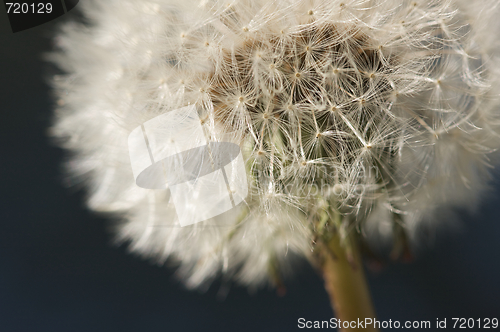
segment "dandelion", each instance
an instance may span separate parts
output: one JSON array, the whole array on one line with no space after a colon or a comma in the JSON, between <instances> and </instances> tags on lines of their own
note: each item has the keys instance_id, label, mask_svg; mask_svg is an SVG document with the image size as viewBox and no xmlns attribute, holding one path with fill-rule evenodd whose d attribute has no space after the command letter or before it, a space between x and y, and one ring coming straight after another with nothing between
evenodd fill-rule
<instances>
[{"instance_id":1,"label":"dandelion","mask_svg":"<svg viewBox=\"0 0 500 332\"><path fill-rule=\"evenodd\" d=\"M54 80L60 100L52 133L64 147L74 152L68 167L74 181L84 181L89 191L88 204L91 209L121 215L116 238L130 243L130 250L162 262L171 257L179 262L179 274L189 287L200 287L223 273L252 288L267 283L282 287L282 276L292 270L294 258L305 257L321 270L338 316L344 319L373 316L361 266L361 248L367 248L378 242L394 242L393 259L406 255L418 244L420 229L439 226L443 211L456 206L475 207L488 183L491 154L499 147L500 118L498 93L500 89L498 26L498 1L400 0L290 0L172 1L168 0L114 1L81 3L86 23L66 23L56 41L60 51L52 58L67 73ZM152 118L193 104L211 142L231 141L239 146L245 159L249 196L235 208L212 219L181 228L168 190L150 190L138 187L133 178L126 140L131 131Z\"/></svg>"}]
</instances>

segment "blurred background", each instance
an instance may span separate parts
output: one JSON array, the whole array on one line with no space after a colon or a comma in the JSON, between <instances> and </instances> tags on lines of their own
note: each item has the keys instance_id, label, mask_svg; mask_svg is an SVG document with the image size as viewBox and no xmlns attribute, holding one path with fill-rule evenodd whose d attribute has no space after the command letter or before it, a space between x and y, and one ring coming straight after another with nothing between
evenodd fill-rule
<instances>
[{"instance_id":1,"label":"blurred background","mask_svg":"<svg viewBox=\"0 0 500 332\"><path fill-rule=\"evenodd\" d=\"M286 296L278 296L275 290L264 289L252 294L242 287L218 282L204 293L186 290L175 277L175 269L156 265L128 253L125 246L113 246L109 220L89 212L84 205L85 195L84 191L65 188L61 168L65 153L51 143L47 136L53 105L47 79L55 70L42 60L42 54L53 48L51 39L58 24L70 18L71 13L46 24L13 34L3 9L0 15L0 325L1 331L220 331L299 331L297 320L302 317L308 320L329 320L333 315L321 278L306 264L300 266L294 278L288 281ZM379 320L431 320L434 329L436 319L447 318L449 330L453 317L476 318L500 317L500 174L497 168L494 184L495 188L474 215L462 214L454 223L462 225L452 232L442 232L433 238L413 263L388 265L378 272L368 272L368 278Z\"/></svg>"}]
</instances>

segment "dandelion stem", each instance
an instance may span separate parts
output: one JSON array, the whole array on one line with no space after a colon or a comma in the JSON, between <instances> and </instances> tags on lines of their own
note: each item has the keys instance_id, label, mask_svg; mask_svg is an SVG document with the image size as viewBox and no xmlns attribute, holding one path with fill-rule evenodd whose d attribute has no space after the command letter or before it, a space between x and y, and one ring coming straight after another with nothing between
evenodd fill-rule
<instances>
[{"instance_id":1,"label":"dandelion stem","mask_svg":"<svg viewBox=\"0 0 500 332\"><path fill-rule=\"evenodd\" d=\"M324 246L319 246L320 254L320 267L325 283L325 288L329 295L332 307L337 318L342 321L365 321L365 318L375 319L375 314L365 276L360 254L352 235L348 237L350 244L347 248L342 241L340 236L337 232ZM372 325L363 325L365 331L379 331ZM345 328L341 325L338 331L350 331L359 330L356 328Z\"/></svg>"}]
</instances>

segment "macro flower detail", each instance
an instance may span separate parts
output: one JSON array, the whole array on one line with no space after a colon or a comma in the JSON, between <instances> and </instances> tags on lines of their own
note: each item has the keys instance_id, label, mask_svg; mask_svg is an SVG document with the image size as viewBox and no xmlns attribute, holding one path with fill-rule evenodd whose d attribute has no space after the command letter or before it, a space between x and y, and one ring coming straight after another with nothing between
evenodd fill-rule
<instances>
[{"instance_id":1,"label":"macro flower detail","mask_svg":"<svg viewBox=\"0 0 500 332\"><path fill-rule=\"evenodd\" d=\"M169 257L178 262L180 275L189 287L197 287L224 273L247 285L257 286L267 282L280 286L284 275L293 269L293 260L302 256L321 266L324 258L318 258L318 247L337 236L349 260L356 255L356 247L367 248L393 241L395 259L417 245L421 230L440 227L445 212L456 206L474 208L487 185L492 154L500 145L499 76L497 1L433 0L410 1L390 0L270 1L254 0L228 1L112 0L103 2L89 1L81 4L86 23L66 23L56 41L60 51L52 56L65 73L53 79L62 106L57 109L52 134L60 140L60 144L73 152L68 168L74 182L84 181L89 191L88 205L93 210L119 214L123 219L116 228L118 240L130 242L130 250L163 262ZM248 197L235 208L202 223L181 228L168 189L154 191L135 186L126 140L133 129L158 116L190 105L196 109L208 142L232 142L241 148L248 180Z\"/></svg>"}]
</instances>

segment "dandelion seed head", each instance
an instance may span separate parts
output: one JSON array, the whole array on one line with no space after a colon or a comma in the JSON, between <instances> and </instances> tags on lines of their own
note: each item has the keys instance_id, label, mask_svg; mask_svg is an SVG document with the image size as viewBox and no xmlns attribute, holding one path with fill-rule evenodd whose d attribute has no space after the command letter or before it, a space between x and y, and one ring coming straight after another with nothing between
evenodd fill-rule
<instances>
[{"instance_id":1,"label":"dandelion seed head","mask_svg":"<svg viewBox=\"0 0 500 332\"><path fill-rule=\"evenodd\" d=\"M87 183L90 208L123 216L117 230L117 239L130 242L130 250L163 261L171 257L180 263L179 273L191 288L202 285L224 272L245 284L256 285L275 280L277 272L291 271L291 257L310 257L316 222L331 210L342 216L342 225L333 225L333 231L360 229L364 238L392 238L391 226L398 222L415 242L417 230L424 221L440 222L431 216L457 205L474 207L487 186L490 164L499 145L500 114L499 109L500 73L499 44L496 40L498 1L477 2L437 0L405 1L393 0L307 1L285 0L271 2L258 0L218 1L112 0L104 2L92 1L80 4L88 23L65 23L58 38L59 51L53 59L67 74L54 80L58 100L53 135L74 154L68 168L73 178ZM239 145L245 158L250 194L242 205L210 220L181 229L168 191L153 191L135 186L127 148L127 138L131 130L157 116L189 105L196 105L202 127L214 141L231 141Z\"/></svg>"}]
</instances>

